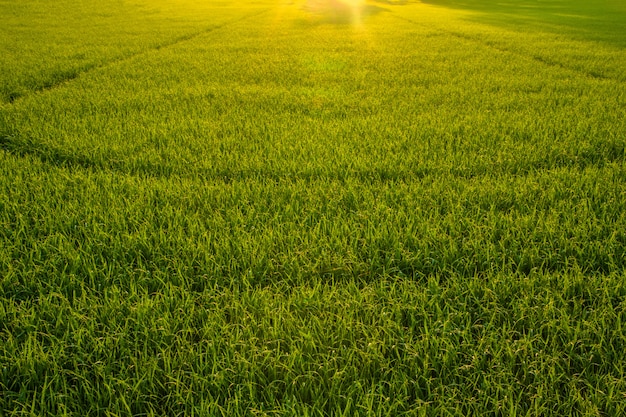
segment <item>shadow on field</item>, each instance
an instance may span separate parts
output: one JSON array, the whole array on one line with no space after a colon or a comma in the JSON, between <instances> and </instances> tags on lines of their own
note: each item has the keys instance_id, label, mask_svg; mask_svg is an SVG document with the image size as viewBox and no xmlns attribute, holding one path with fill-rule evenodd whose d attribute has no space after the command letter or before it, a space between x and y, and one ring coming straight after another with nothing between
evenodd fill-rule
<instances>
[{"instance_id":1,"label":"shadow on field","mask_svg":"<svg viewBox=\"0 0 626 417\"><path fill-rule=\"evenodd\" d=\"M600 42L622 47L626 47L626 1L618 0L599 0L595 1L579 0L566 1L558 0L504 0L500 1L486 0L421 0L422 4L478 12L470 19L477 22L491 25L504 27L512 30L530 32L548 32L571 36L576 39Z\"/></svg>"},{"instance_id":2,"label":"shadow on field","mask_svg":"<svg viewBox=\"0 0 626 417\"><path fill-rule=\"evenodd\" d=\"M45 163L60 167L78 167L86 169L94 168L97 164L89 158L82 156L68 154L58 149L48 146L44 144L36 143L30 141L20 140L9 134L0 134L0 149L10 154L23 157L33 156Z\"/></svg>"},{"instance_id":3,"label":"shadow on field","mask_svg":"<svg viewBox=\"0 0 626 417\"><path fill-rule=\"evenodd\" d=\"M565 168L583 170L589 167L601 167L607 164L619 163L623 164L626 156L626 145L619 139L605 142L581 152L573 157L569 151L559 150L536 156L530 159L521 159L510 164L489 163L466 167L449 168L426 165L409 169L398 169L374 164L360 169L346 170L339 166L329 171L323 167L319 170L297 169L293 171L281 171L271 167L243 167L239 168L180 165L165 162L161 163L141 159L129 160L118 154L90 155L63 149L26 138L19 138L13 135L0 132L0 151L22 158L35 158L45 164L62 169L97 171L112 171L126 175L157 178L180 177L211 179L225 183L255 179L275 181L317 181L321 179L337 181L356 180L370 183L405 182L431 177L440 177L444 175L451 175L458 178L471 178L498 175L525 175L542 170Z\"/></svg>"}]
</instances>

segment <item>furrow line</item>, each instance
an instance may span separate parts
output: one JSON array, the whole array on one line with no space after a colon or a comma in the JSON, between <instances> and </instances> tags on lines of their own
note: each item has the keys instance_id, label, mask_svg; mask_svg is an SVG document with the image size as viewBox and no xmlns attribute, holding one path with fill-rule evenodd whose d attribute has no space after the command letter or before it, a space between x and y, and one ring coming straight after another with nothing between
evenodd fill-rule
<instances>
[{"instance_id":1,"label":"furrow line","mask_svg":"<svg viewBox=\"0 0 626 417\"><path fill-rule=\"evenodd\" d=\"M250 179L263 179L267 181L278 182L287 180L313 182L320 180L344 181L348 179L355 179L360 181L385 183L390 182L407 183L429 177L452 176L466 179L505 175L526 176L542 171L566 168L582 172L590 167L600 167L623 164L625 155L623 146L617 146L602 152L591 151L575 162L565 155L545 155L527 161L523 164L484 164L471 167L451 167L423 166L411 169L392 170L376 166L348 171L337 169L331 171L303 170L277 172L259 167L242 167L235 169L227 167L184 167L141 160L124 160L123 156L114 154L94 156L69 152L64 149L37 142L29 138L20 139L8 134L0 132L0 151L20 158L34 158L47 165L64 170L83 170L94 173L99 172L114 172L121 175L160 179L179 178L187 178L228 183Z\"/></svg>"},{"instance_id":2,"label":"furrow line","mask_svg":"<svg viewBox=\"0 0 626 417\"><path fill-rule=\"evenodd\" d=\"M271 8L267 8L260 11L242 16L235 19L188 34L182 35L170 40L143 50L126 55L115 57L107 61L97 64L89 64L81 68L70 69L62 76L57 79L48 82L37 88L30 90L30 92L13 98L0 104L0 108L6 106L13 104L33 94L53 90L61 87L78 78L80 75L88 73L98 69L109 67L116 64L130 60L147 53L171 47L196 38L205 34L210 33L251 18L259 16L268 12Z\"/></svg>"},{"instance_id":3,"label":"furrow line","mask_svg":"<svg viewBox=\"0 0 626 417\"><path fill-rule=\"evenodd\" d=\"M444 29L440 27L437 27L438 30L456 38L475 43L495 50L504 53L510 54L534 61L546 66L553 68L558 68L567 71L573 72L582 76L589 78L616 82L621 84L625 81L616 78L570 66L561 62L553 60L540 56L521 53L514 50L498 46L490 42L479 39L465 34ZM394 15L395 18L402 20L421 27L431 28L433 27L401 16Z\"/></svg>"}]
</instances>

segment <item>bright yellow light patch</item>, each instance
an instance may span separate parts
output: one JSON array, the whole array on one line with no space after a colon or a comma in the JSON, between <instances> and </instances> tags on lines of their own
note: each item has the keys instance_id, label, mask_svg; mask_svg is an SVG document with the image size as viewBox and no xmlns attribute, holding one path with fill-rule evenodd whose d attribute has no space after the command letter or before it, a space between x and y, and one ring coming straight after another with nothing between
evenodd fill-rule
<instances>
[{"instance_id":1,"label":"bright yellow light patch","mask_svg":"<svg viewBox=\"0 0 626 417\"><path fill-rule=\"evenodd\" d=\"M330 21L338 23L343 23L360 24L362 21L364 11L366 5L364 0L308 0L305 7L309 12L323 16Z\"/></svg>"}]
</instances>

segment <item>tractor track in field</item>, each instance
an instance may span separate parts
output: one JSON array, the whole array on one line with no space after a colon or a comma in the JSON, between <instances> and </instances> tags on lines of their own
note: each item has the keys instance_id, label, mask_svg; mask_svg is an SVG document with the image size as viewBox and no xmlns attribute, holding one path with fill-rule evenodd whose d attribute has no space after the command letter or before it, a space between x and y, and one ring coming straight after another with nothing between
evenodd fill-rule
<instances>
[{"instance_id":1,"label":"tractor track in field","mask_svg":"<svg viewBox=\"0 0 626 417\"><path fill-rule=\"evenodd\" d=\"M45 92L59 88L76 79L83 74L89 73L98 69L106 68L119 63L125 62L148 53L171 47L232 25L261 15L269 12L272 8L267 8L212 26L211 26L195 32L179 36L162 43L153 46L130 54L116 57L100 63L96 63L88 64L82 67L70 69L45 82L40 86L36 88L30 89L27 93L11 96L3 102L0 98L0 108L14 103L33 94Z\"/></svg>"},{"instance_id":2,"label":"tractor track in field","mask_svg":"<svg viewBox=\"0 0 626 417\"><path fill-rule=\"evenodd\" d=\"M179 165L141 160L126 160L122 154L111 154L91 155L80 152L74 152L48 144L43 144L29 138L21 138L0 132L0 154L5 153L21 158L34 158L46 165L63 170L79 170L93 173L104 172L113 172L127 176L162 179L175 178L200 179L204 181L227 183L257 179L278 183L284 181L302 181L309 183L320 180L345 181L353 179L365 182L388 183L408 183L430 177L452 176L467 179L506 175L528 176L541 171L568 168L581 172L591 167L602 167L613 164L623 164L625 155L624 146L615 145L599 151L592 150L573 160L567 155L541 155L518 164L482 164L472 167L438 167L430 165L416 166L410 169L388 169L375 166L345 171L339 167L332 171L303 170L276 172L260 167L243 167L235 169L224 167L216 168L208 166Z\"/></svg>"},{"instance_id":3,"label":"tractor track in field","mask_svg":"<svg viewBox=\"0 0 626 417\"><path fill-rule=\"evenodd\" d=\"M568 65L558 61L550 59L544 56L527 54L523 53L491 43L491 42L480 39L473 36L458 32L452 31L437 27L437 30L455 38L474 43L500 52L518 56L522 58L531 60L546 66L572 72L584 77L593 79L611 81L624 84L624 80L612 77L599 73L591 71L586 71L582 69ZM398 15L392 15L397 19L422 27L429 28L433 28L433 26L426 25Z\"/></svg>"}]
</instances>

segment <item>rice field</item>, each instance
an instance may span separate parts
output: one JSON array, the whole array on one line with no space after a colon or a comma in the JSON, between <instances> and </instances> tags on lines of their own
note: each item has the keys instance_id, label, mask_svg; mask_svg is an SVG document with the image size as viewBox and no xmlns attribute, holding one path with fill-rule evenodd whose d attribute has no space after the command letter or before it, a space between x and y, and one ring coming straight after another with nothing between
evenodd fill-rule
<instances>
[{"instance_id":1,"label":"rice field","mask_svg":"<svg viewBox=\"0 0 626 417\"><path fill-rule=\"evenodd\" d=\"M0 1L0 416L618 416L626 413L626 6L621 1L457 0L230 0L57 0Z\"/></svg>"}]
</instances>

